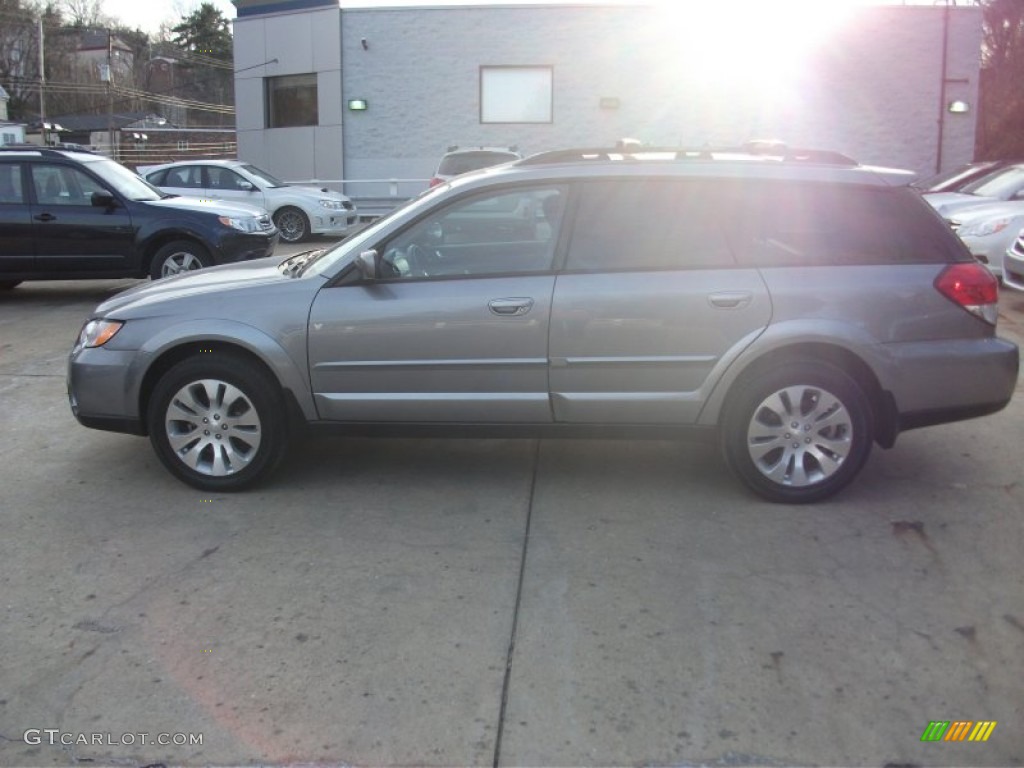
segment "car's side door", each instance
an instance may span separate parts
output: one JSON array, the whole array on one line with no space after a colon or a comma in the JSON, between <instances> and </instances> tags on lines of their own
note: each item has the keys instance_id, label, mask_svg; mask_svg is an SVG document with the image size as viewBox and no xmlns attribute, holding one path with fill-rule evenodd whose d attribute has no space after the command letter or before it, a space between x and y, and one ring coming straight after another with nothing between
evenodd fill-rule
<instances>
[{"instance_id":1,"label":"car's side door","mask_svg":"<svg viewBox=\"0 0 1024 768\"><path fill-rule=\"evenodd\" d=\"M0 281L6 273L12 274L33 270L35 260L33 238L32 215L24 184L24 165L16 162L1 162L0 167Z\"/></svg>"},{"instance_id":2,"label":"car's side door","mask_svg":"<svg viewBox=\"0 0 1024 768\"><path fill-rule=\"evenodd\" d=\"M713 371L725 358L747 345L767 326L772 312L768 292L757 269L737 267L728 238L731 212L724 193L716 182L690 179L626 179L582 181L565 265L557 280L552 311L550 382L555 421L589 423L684 424L695 421L713 383Z\"/></svg>"},{"instance_id":3,"label":"car's side door","mask_svg":"<svg viewBox=\"0 0 1024 768\"><path fill-rule=\"evenodd\" d=\"M134 268L133 261L137 259L131 216L115 194L96 179L80 168L54 163L29 163L32 195L32 212L36 257L36 270L44 272L125 272ZM95 192L114 200L114 205L95 205L92 200Z\"/></svg>"},{"instance_id":4,"label":"car's side door","mask_svg":"<svg viewBox=\"0 0 1024 768\"><path fill-rule=\"evenodd\" d=\"M567 195L563 184L495 188L446 203L376 246L379 278L342 280L319 291L309 317L308 343L311 386L321 417L328 420L385 422L544 423L552 421L547 379L549 318L554 280L552 264L561 221L544 218L545 199Z\"/></svg>"}]
</instances>

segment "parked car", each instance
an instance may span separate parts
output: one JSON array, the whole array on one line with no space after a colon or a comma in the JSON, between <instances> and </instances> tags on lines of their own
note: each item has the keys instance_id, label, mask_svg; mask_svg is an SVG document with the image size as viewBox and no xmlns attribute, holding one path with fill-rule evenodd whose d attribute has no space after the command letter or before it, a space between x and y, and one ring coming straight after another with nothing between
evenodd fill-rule
<instances>
[{"instance_id":1,"label":"parked car","mask_svg":"<svg viewBox=\"0 0 1024 768\"><path fill-rule=\"evenodd\" d=\"M1024 230L1023 228L1003 256L1003 285L1018 291L1024 291Z\"/></svg>"},{"instance_id":2,"label":"parked car","mask_svg":"<svg viewBox=\"0 0 1024 768\"><path fill-rule=\"evenodd\" d=\"M915 181L910 185L926 193L951 192L959 191L964 187L1007 166L1019 164L1021 160L985 160L965 164L922 180Z\"/></svg>"},{"instance_id":3,"label":"parked car","mask_svg":"<svg viewBox=\"0 0 1024 768\"><path fill-rule=\"evenodd\" d=\"M447 153L442 157L435 173L429 182L429 187L437 186L461 174L510 162L521 159L521 155L513 148L505 148L483 147L464 149L452 146Z\"/></svg>"},{"instance_id":4,"label":"parked car","mask_svg":"<svg viewBox=\"0 0 1024 768\"><path fill-rule=\"evenodd\" d=\"M145 182L125 167L97 154L58 149L17 147L0 149L0 288L9 289L26 280L163 276L213 265L269 256L276 246L278 233L266 211L244 204L212 202L167 195Z\"/></svg>"},{"instance_id":5,"label":"parked car","mask_svg":"<svg viewBox=\"0 0 1024 768\"><path fill-rule=\"evenodd\" d=\"M153 166L140 167L139 171L148 181L166 192L183 195L194 195L212 199L244 202L257 205L270 211L282 239L287 242L299 242L313 235L344 236L358 223L358 212L349 197L330 189L304 185L290 185L252 164L234 160L192 160Z\"/></svg>"},{"instance_id":6,"label":"parked car","mask_svg":"<svg viewBox=\"0 0 1024 768\"><path fill-rule=\"evenodd\" d=\"M926 193L924 197L940 214L948 218L953 213L975 205L1005 201L1024 201L1024 163L1017 163L999 169L968 184L955 192Z\"/></svg>"},{"instance_id":7,"label":"parked car","mask_svg":"<svg viewBox=\"0 0 1024 768\"><path fill-rule=\"evenodd\" d=\"M825 159L834 155L795 150L778 156L712 151L630 154L620 149L550 152L438 186L332 248L215 269L129 290L102 303L90 316L70 354L68 380L71 408L82 425L149 436L158 457L177 478L207 491L242 489L267 476L284 455L289 439L307 427L391 434L675 436L685 431L717 436L728 464L746 485L773 502L824 500L850 483L876 444L891 448L901 431L992 413L1006 406L1017 382L1018 347L996 336L997 282L907 183L911 174Z\"/></svg>"},{"instance_id":8,"label":"parked car","mask_svg":"<svg viewBox=\"0 0 1024 768\"><path fill-rule=\"evenodd\" d=\"M1017 235L1024 226L1024 200L1020 201L993 203L967 207L953 214L950 223L953 229L978 261L986 265L996 277L1002 279L1003 275L1003 257L1007 250L1012 246Z\"/></svg>"}]
</instances>

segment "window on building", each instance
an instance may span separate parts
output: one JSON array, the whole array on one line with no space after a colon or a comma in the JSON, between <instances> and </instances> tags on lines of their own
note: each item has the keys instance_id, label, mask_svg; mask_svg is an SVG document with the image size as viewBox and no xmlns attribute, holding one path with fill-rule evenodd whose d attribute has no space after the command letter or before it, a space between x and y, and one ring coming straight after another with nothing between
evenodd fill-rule
<instances>
[{"instance_id":1,"label":"window on building","mask_svg":"<svg viewBox=\"0 0 1024 768\"><path fill-rule=\"evenodd\" d=\"M266 128L318 125L317 74L304 74L265 78L266 96Z\"/></svg>"},{"instance_id":2,"label":"window on building","mask_svg":"<svg viewBox=\"0 0 1024 768\"><path fill-rule=\"evenodd\" d=\"M480 70L480 123L551 123L553 119L553 68L549 66L482 66Z\"/></svg>"},{"instance_id":3,"label":"window on building","mask_svg":"<svg viewBox=\"0 0 1024 768\"><path fill-rule=\"evenodd\" d=\"M187 140L177 140L177 151L187 151L189 148L189 144Z\"/></svg>"},{"instance_id":4,"label":"window on building","mask_svg":"<svg viewBox=\"0 0 1024 768\"><path fill-rule=\"evenodd\" d=\"M12 144L17 142L17 138L16 134L12 133L4 132L2 135L2 144Z\"/></svg>"}]
</instances>

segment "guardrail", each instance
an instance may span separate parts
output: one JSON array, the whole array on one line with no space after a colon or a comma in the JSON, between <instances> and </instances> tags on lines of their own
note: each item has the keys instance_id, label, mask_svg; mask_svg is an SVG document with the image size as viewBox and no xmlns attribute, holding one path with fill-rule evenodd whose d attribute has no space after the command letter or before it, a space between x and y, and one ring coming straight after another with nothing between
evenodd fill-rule
<instances>
[{"instance_id":1,"label":"guardrail","mask_svg":"<svg viewBox=\"0 0 1024 768\"><path fill-rule=\"evenodd\" d=\"M339 191L351 198L359 213L361 220L368 220L380 217L427 189L428 179L409 179L389 178L387 179L314 179L295 181L289 181L285 183L327 187Z\"/></svg>"}]
</instances>

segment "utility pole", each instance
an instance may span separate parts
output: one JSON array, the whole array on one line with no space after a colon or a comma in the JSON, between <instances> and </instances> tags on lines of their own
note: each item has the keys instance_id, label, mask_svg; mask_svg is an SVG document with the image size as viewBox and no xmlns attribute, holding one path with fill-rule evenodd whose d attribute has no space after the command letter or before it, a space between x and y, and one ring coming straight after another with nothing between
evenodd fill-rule
<instances>
[{"instance_id":1,"label":"utility pole","mask_svg":"<svg viewBox=\"0 0 1024 768\"><path fill-rule=\"evenodd\" d=\"M40 128L44 147L48 143L47 131L46 124L45 99L45 66L44 45L43 22L41 15L37 21L38 25L39 53L39 97L40 119Z\"/></svg>"}]
</instances>

